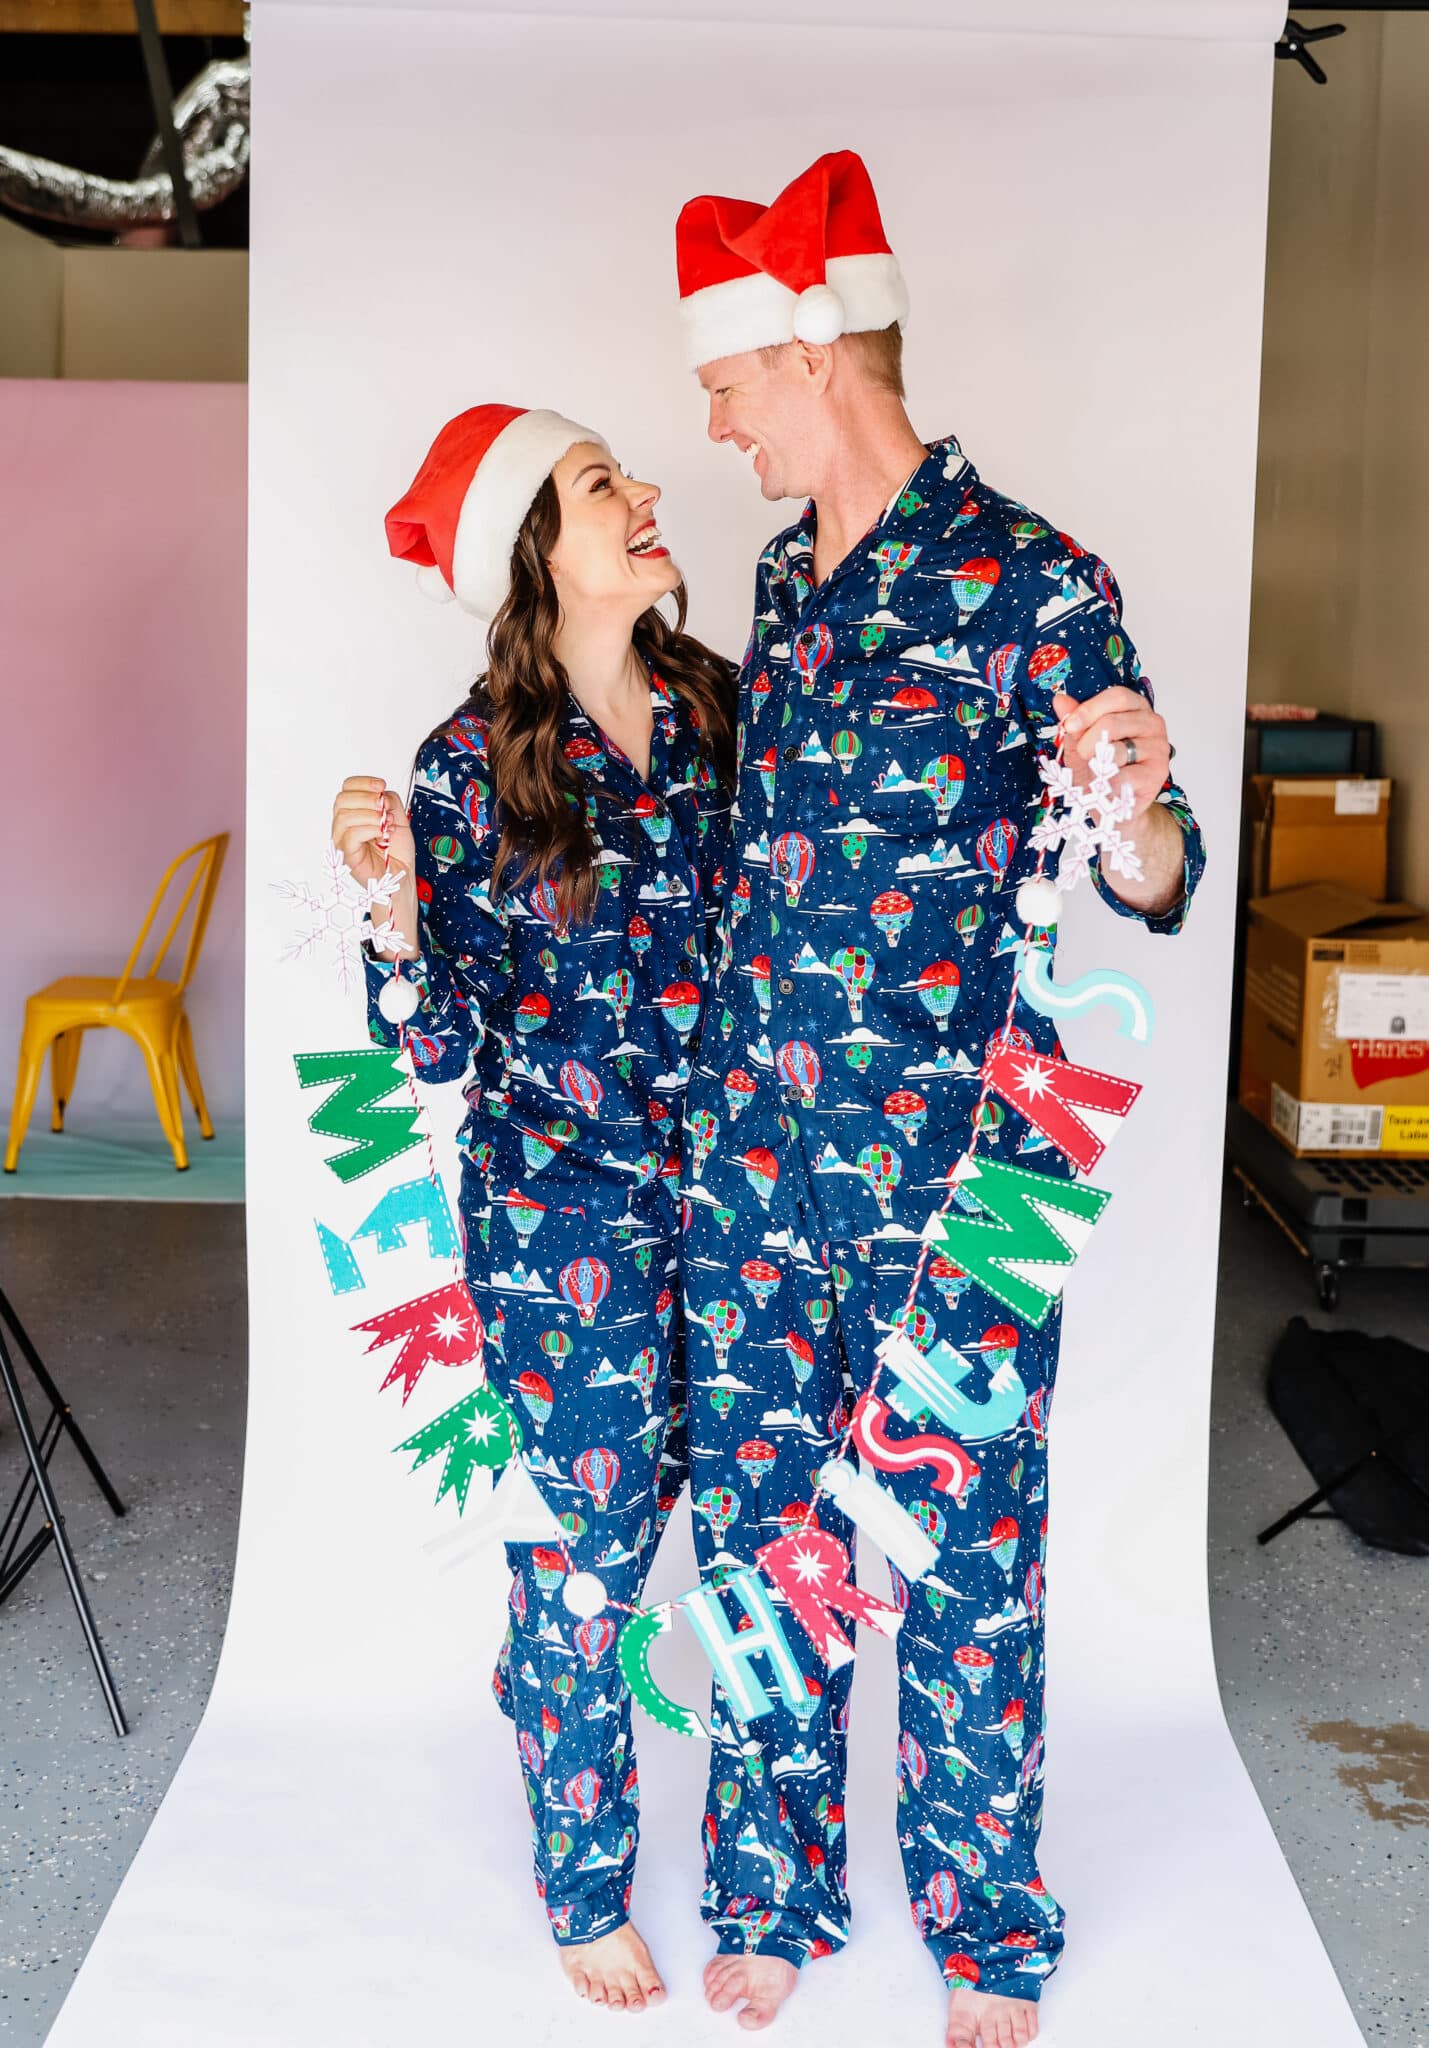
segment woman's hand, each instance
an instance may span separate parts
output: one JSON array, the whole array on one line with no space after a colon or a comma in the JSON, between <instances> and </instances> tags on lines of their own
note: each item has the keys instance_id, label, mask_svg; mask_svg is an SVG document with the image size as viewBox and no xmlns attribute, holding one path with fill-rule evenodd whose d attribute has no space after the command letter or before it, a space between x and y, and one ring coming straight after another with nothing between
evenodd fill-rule
<instances>
[{"instance_id":1,"label":"woman's hand","mask_svg":"<svg viewBox=\"0 0 1429 2048\"><path fill-rule=\"evenodd\" d=\"M406 810L398 793L386 787L383 778L371 776L348 776L334 802L331 836L354 880L363 885L382 876L389 862L412 876L416 849ZM384 828L389 832L385 855L381 841Z\"/></svg>"},{"instance_id":2,"label":"woman's hand","mask_svg":"<svg viewBox=\"0 0 1429 2048\"><path fill-rule=\"evenodd\" d=\"M389 864L404 877L388 908L390 916L412 952L416 950L418 917L415 871L415 842L406 810L399 793L386 787L383 778L372 776L348 776L334 801L331 836L354 880L362 885L380 878ZM385 850L382 841L384 831L388 834Z\"/></svg>"}]
</instances>

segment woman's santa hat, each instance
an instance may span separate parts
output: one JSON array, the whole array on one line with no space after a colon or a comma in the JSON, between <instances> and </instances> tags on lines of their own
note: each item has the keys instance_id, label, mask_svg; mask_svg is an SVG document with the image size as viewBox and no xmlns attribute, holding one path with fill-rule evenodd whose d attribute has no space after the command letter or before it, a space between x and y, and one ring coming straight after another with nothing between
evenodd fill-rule
<instances>
[{"instance_id":1,"label":"woman's santa hat","mask_svg":"<svg viewBox=\"0 0 1429 2048\"><path fill-rule=\"evenodd\" d=\"M539 489L556 464L576 444L589 441L610 452L603 436L552 411L493 404L474 407L453 418L438 433L409 490L386 515L386 532L392 555L418 565L418 586L434 598L456 598L465 608L486 620L493 619L510 587L511 557L519 530Z\"/></svg>"},{"instance_id":2,"label":"woman's santa hat","mask_svg":"<svg viewBox=\"0 0 1429 2048\"><path fill-rule=\"evenodd\" d=\"M770 205L706 195L688 201L677 218L676 237L681 319L690 367L696 369L711 360L797 339L826 345L845 333L885 328L908 317L908 292L898 263L888 246L868 170L854 151L826 153L791 183Z\"/></svg>"}]
</instances>

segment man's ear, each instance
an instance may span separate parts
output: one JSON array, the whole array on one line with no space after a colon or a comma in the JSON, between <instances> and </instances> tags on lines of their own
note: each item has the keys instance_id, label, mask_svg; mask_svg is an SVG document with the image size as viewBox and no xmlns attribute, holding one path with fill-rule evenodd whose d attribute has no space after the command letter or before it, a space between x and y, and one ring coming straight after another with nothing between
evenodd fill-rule
<instances>
[{"instance_id":1,"label":"man's ear","mask_svg":"<svg viewBox=\"0 0 1429 2048\"><path fill-rule=\"evenodd\" d=\"M811 343L796 339L793 346L796 351L800 372L805 376L812 391L817 394L826 389L834 370L834 345Z\"/></svg>"}]
</instances>

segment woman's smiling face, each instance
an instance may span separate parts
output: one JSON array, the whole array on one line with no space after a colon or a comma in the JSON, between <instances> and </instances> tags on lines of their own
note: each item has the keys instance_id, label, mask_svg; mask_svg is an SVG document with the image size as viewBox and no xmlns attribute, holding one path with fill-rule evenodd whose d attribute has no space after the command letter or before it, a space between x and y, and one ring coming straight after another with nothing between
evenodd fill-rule
<instances>
[{"instance_id":1,"label":"woman's smiling face","mask_svg":"<svg viewBox=\"0 0 1429 2048\"><path fill-rule=\"evenodd\" d=\"M679 583L680 574L661 538L653 513L660 496L658 486L630 477L600 444L582 441L571 448L551 471L560 504L561 532L548 560L563 609L626 607L635 619Z\"/></svg>"}]
</instances>

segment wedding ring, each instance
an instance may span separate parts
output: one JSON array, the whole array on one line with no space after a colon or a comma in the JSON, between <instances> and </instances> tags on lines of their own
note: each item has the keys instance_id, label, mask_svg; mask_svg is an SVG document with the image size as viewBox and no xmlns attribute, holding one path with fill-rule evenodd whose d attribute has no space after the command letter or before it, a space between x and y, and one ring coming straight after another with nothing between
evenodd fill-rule
<instances>
[{"instance_id":1,"label":"wedding ring","mask_svg":"<svg viewBox=\"0 0 1429 2048\"><path fill-rule=\"evenodd\" d=\"M1124 742L1126 749L1126 759L1125 766L1130 767L1136 765L1139 758L1135 740L1130 738Z\"/></svg>"}]
</instances>

